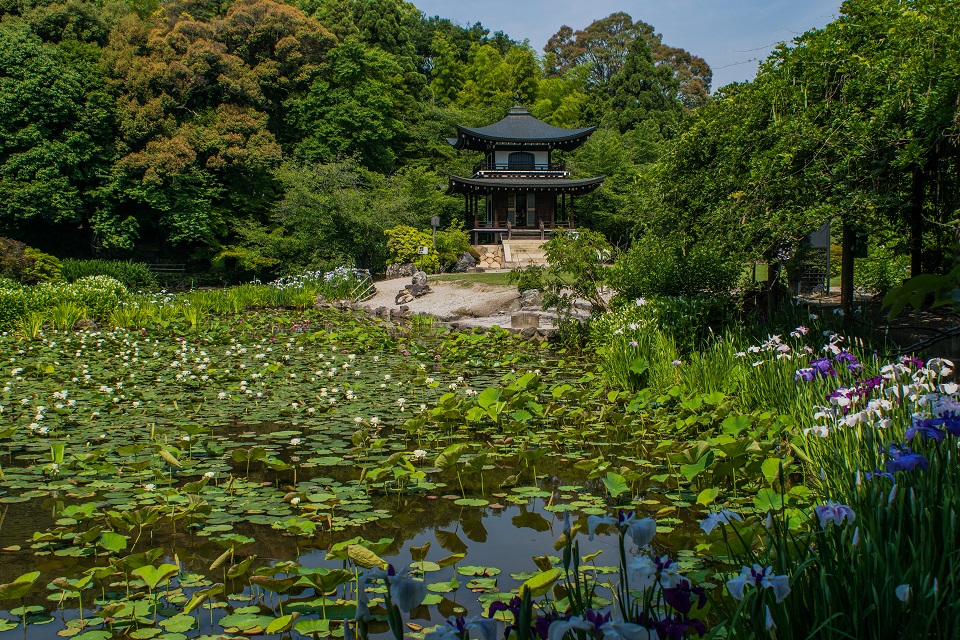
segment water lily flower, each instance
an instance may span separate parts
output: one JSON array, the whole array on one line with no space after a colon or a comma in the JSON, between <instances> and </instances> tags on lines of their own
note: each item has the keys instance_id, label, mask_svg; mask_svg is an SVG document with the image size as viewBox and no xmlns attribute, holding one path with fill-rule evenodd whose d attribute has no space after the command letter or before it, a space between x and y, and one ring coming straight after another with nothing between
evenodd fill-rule
<instances>
[{"instance_id":1,"label":"water lily flower","mask_svg":"<svg viewBox=\"0 0 960 640\"><path fill-rule=\"evenodd\" d=\"M821 527L826 529L827 524L832 522L838 526L846 520L850 523L854 522L856 516L853 510L848 506L830 500L824 505L819 505L815 507L815 511L820 521Z\"/></svg>"},{"instance_id":2,"label":"water lily flower","mask_svg":"<svg viewBox=\"0 0 960 640\"><path fill-rule=\"evenodd\" d=\"M614 621L610 621L600 627L604 640L656 640L658 637L656 633L640 625L626 622Z\"/></svg>"},{"instance_id":3,"label":"water lily flower","mask_svg":"<svg viewBox=\"0 0 960 640\"><path fill-rule=\"evenodd\" d=\"M727 589L732 597L737 600L742 600L744 587L749 583L759 589L764 588L769 588L773 590L777 603L781 602L790 593L789 576L780 576L774 575L772 567L766 567L756 564L751 567L743 566L740 575L726 582Z\"/></svg>"},{"instance_id":4,"label":"water lily flower","mask_svg":"<svg viewBox=\"0 0 960 640\"><path fill-rule=\"evenodd\" d=\"M730 524L732 519L742 523L742 517L735 512L725 509L711 513L702 521L700 525L704 532L708 535L720 524Z\"/></svg>"},{"instance_id":5,"label":"water lily flower","mask_svg":"<svg viewBox=\"0 0 960 640\"><path fill-rule=\"evenodd\" d=\"M421 449L417 449L413 451L412 455L414 459L420 461L425 460L427 456L427 452Z\"/></svg>"},{"instance_id":6,"label":"water lily flower","mask_svg":"<svg viewBox=\"0 0 960 640\"><path fill-rule=\"evenodd\" d=\"M582 631L592 632L596 629L595 625L591 622L579 616L573 616L567 620L556 620L550 626L548 632L548 640L562 640L568 636L571 632ZM573 633L572 637L577 638L578 634Z\"/></svg>"}]
</instances>

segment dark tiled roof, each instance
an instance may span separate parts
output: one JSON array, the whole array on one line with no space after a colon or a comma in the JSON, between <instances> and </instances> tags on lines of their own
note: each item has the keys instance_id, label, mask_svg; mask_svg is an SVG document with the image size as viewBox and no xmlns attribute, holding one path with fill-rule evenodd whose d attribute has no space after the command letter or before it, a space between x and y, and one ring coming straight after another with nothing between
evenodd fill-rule
<instances>
[{"instance_id":1,"label":"dark tiled roof","mask_svg":"<svg viewBox=\"0 0 960 640\"><path fill-rule=\"evenodd\" d=\"M560 193L588 193L593 191L605 181L605 176L594 178L577 180L557 178L467 178L451 176L447 193L486 193L494 191L550 191Z\"/></svg>"},{"instance_id":2,"label":"dark tiled roof","mask_svg":"<svg viewBox=\"0 0 960 640\"><path fill-rule=\"evenodd\" d=\"M449 143L459 149L465 148L479 150L492 146L497 142L510 143L542 144L546 146L571 149L583 143L596 128L569 129L552 126L533 117L526 108L514 107L508 111L507 116L499 122L480 128L457 127L458 135L456 139L448 139Z\"/></svg>"}]
</instances>

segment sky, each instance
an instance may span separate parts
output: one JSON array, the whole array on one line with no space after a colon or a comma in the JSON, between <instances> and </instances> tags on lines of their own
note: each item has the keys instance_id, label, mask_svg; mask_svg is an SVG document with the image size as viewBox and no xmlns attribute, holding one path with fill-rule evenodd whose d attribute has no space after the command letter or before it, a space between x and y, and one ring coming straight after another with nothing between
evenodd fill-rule
<instances>
[{"instance_id":1,"label":"sky","mask_svg":"<svg viewBox=\"0 0 960 640\"><path fill-rule=\"evenodd\" d=\"M528 39L536 51L541 52L548 39L564 24L579 30L596 20L621 10L650 24L662 35L665 44L683 48L707 60L714 72L714 90L731 82L750 80L754 77L758 65L779 42L788 41L809 29L823 27L837 16L841 0L510 0L411 0L417 7L429 16L439 15L465 26L479 21L492 32L500 29L516 40Z\"/></svg>"}]
</instances>

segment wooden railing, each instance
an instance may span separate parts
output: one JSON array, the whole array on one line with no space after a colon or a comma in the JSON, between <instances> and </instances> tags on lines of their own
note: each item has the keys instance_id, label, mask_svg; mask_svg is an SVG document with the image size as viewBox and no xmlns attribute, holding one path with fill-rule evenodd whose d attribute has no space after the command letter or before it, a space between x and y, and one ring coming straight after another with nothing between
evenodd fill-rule
<instances>
[{"instance_id":1,"label":"wooden railing","mask_svg":"<svg viewBox=\"0 0 960 640\"><path fill-rule=\"evenodd\" d=\"M474 174L480 174L489 172L518 174L535 173L566 173L566 163L532 164L487 163L478 163L474 168Z\"/></svg>"}]
</instances>

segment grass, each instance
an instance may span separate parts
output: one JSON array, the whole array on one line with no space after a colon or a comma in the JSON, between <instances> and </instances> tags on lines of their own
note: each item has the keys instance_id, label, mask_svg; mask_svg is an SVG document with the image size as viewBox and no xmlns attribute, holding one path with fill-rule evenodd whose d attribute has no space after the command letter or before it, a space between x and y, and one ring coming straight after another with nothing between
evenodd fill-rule
<instances>
[{"instance_id":1,"label":"grass","mask_svg":"<svg viewBox=\"0 0 960 640\"><path fill-rule=\"evenodd\" d=\"M430 280L441 282L448 282L460 284L463 286L469 286L476 283L503 286L511 286L508 280L509 272L505 271L503 272L494 272L459 274L447 274L434 276L430 276Z\"/></svg>"}]
</instances>

